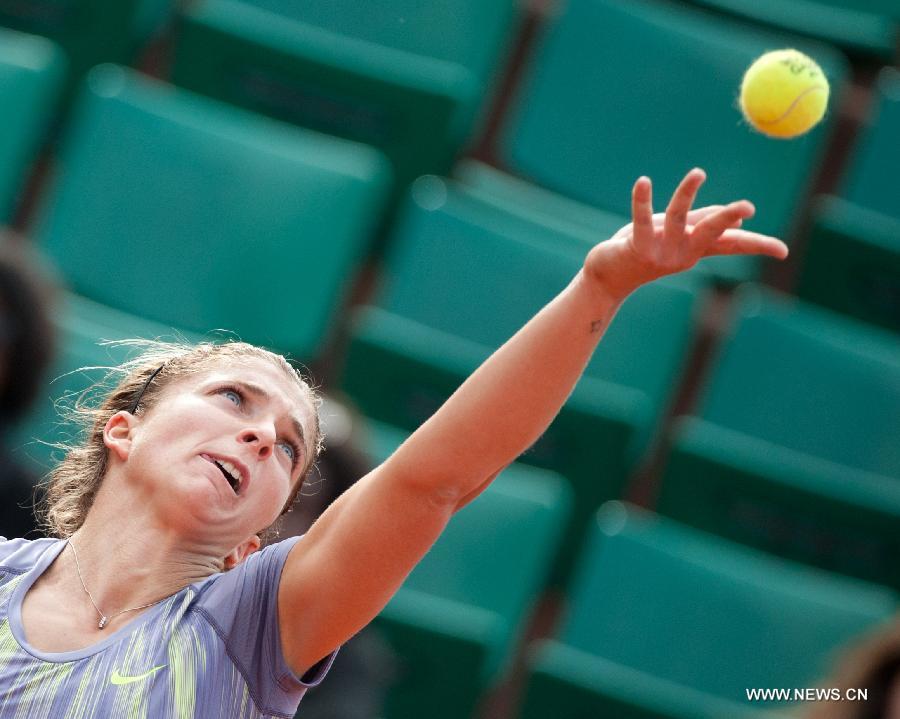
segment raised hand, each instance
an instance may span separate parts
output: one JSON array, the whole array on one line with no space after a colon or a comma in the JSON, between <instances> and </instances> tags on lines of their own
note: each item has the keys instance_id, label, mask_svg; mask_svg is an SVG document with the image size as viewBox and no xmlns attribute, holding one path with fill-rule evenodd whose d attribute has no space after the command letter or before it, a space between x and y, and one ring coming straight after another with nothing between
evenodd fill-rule
<instances>
[{"instance_id":1,"label":"raised hand","mask_svg":"<svg viewBox=\"0 0 900 719\"><path fill-rule=\"evenodd\" d=\"M754 214L755 208L749 201L741 200L725 205L716 205L690 210L698 191L706 177L704 170L695 168L685 176L674 193L665 213L653 214L651 180L645 176L637 179L632 192L632 222L621 229L610 239L595 246L585 260L585 277L602 283L606 289L623 297L638 287L659 277L691 269L701 258L719 255L762 254L783 260L788 254L788 247L779 239L741 229L742 222Z\"/></svg>"}]
</instances>

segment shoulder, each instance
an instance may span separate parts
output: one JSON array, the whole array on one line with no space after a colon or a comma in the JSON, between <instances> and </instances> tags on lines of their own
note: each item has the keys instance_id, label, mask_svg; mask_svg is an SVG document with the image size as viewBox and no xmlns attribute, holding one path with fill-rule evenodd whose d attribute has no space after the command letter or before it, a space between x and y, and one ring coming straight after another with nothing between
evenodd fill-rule
<instances>
[{"instance_id":1,"label":"shoulder","mask_svg":"<svg viewBox=\"0 0 900 719\"><path fill-rule=\"evenodd\" d=\"M304 536L294 536L272 543L253 553L246 558L244 562L230 570L223 572L217 576L221 581L231 577L236 577L249 574L272 573L279 575L288 556L294 547Z\"/></svg>"},{"instance_id":2,"label":"shoulder","mask_svg":"<svg viewBox=\"0 0 900 719\"><path fill-rule=\"evenodd\" d=\"M0 536L0 571L20 573L26 571L36 564L42 555L48 550L63 540L48 538L43 538L35 540L29 540L21 538L7 539Z\"/></svg>"},{"instance_id":3,"label":"shoulder","mask_svg":"<svg viewBox=\"0 0 900 719\"><path fill-rule=\"evenodd\" d=\"M201 590L200 605L218 607L223 604L241 605L240 594L246 594L253 597L256 604L262 600L259 591L267 588L276 589L280 580L282 571L288 556L301 537L291 537L269 545L247 557L244 562L230 570L216 574L204 582Z\"/></svg>"}]
</instances>

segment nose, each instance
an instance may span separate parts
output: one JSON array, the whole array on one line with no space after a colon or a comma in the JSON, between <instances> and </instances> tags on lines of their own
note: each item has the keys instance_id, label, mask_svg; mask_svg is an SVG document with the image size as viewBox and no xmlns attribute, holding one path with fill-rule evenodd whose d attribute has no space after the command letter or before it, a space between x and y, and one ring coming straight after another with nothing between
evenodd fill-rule
<instances>
[{"instance_id":1,"label":"nose","mask_svg":"<svg viewBox=\"0 0 900 719\"><path fill-rule=\"evenodd\" d=\"M238 439L242 443L252 445L258 459L263 460L268 458L273 451L275 440L275 434L273 430L269 430L263 427L255 427L245 429L241 432Z\"/></svg>"}]
</instances>

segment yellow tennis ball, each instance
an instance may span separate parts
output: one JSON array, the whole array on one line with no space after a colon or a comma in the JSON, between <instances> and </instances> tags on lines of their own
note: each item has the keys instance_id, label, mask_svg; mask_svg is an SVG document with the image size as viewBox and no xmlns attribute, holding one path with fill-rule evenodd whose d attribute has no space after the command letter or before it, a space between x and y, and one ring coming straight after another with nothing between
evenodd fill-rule
<instances>
[{"instance_id":1,"label":"yellow tennis ball","mask_svg":"<svg viewBox=\"0 0 900 719\"><path fill-rule=\"evenodd\" d=\"M740 105L745 117L757 130L769 136L779 138L791 138L807 132L823 118L828 103L829 87L827 79L819 66L809 57L794 49L783 49L765 53L750 66L743 77L740 96Z\"/></svg>"}]
</instances>

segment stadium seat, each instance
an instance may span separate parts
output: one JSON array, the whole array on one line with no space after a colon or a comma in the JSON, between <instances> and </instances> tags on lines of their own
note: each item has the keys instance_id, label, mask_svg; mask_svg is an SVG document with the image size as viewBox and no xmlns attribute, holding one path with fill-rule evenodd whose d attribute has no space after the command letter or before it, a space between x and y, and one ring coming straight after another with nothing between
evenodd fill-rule
<instances>
[{"instance_id":1,"label":"stadium seat","mask_svg":"<svg viewBox=\"0 0 900 719\"><path fill-rule=\"evenodd\" d=\"M374 149L293 127L157 82L113 65L92 70L65 143L61 174L47 200L37 235L75 292L110 306L190 331L230 330L246 341L283 350L305 361L315 356L327 338L355 269L360 265L380 216L390 183L389 163Z\"/></svg>"},{"instance_id":2,"label":"stadium seat","mask_svg":"<svg viewBox=\"0 0 900 719\"><path fill-rule=\"evenodd\" d=\"M398 187L404 189L418 174L448 172L452 159L471 133L486 94L515 29L519 3L514 0L459 0L427 4L410 0L364 3L341 0L310 0L300 3L283 0L200 0L185 11L179 33L173 76L177 84L289 121L380 147L394 163Z\"/></svg>"},{"instance_id":3,"label":"stadium seat","mask_svg":"<svg viewBox=\"0 0 900 719\"><path fill-rule=\"evenodd\" d=\"M781 0L764 0L744 3L740 0L690 0L695 3L796 33L809 36L835 44L855 53L862 53L890 61L896 52L900 19L900 6L893 0L792 0L788 3Z\"/></svg>"},{"instance_id":4,"label":"stadium seat","mask_svg":"<svg viewBox=\"0 0 900 719\"><path fill-rule=\"evenodd\" d=\"M428 716L438 719L460 719L471 716L478 698L505 675L549 569L572 501L566 481L551 472L514 464L505 470L478 498L455 515L447 528L376 621L402 660L397 682L390 691L384 713L385 719L411 719L422 716L422 706L428 706ZM369 452L378 462L385 460L408 434L373 422L369 432Z\"/></svg>"},{"instance_id":5,"label":"stadium seat","mask_svg":"<svg viewBox=\"0 0 900 719\"><path fill-rule=\"evenodd\" d=\"M360 311L354 321L343 381L344 388L368 417L411 430L424 422L473 370L570 282L580 268L591 242L483 200L457 183L432 177L418 180L392 237L387 266L388 282L376 304ZM521 460L563 473L575 487L576 507L555 581L561 580L577 547L580 529L603 500L621 496L628 474L645 455L672 394L692 339L694 316L703 295L691 281L673 280L644 287L626 301L560 416Z\"/></svg>"},{"instance_id":6,"label":"stadium seat","mask_svg":"<svg viewBox=\"0 0 900 719\"><path fill-rule=\"evenodd\" d=\"M900 533L900 441L900 338L823 310L750 287L739 296L732 325L695 413L678 421L658 503L658 511L705 530L810 564L900 588Z\"/></svg>"},{"instance_id":7,"label":"stadium seat","mask_svg":"<svg viewBox=\"0 0 900 719\"><path fill-rule=\"evenodd\" d=\"M900 192L895 176L900 158L900 70L886 67L880 75L874 91L875 99L871 123L864 131L854 154L840 197L821 197L815 209L813 231L798 285L798 295L829 307L900 332Z\"/></svg>"},{"instance_id":8,"label":"stadium seat","mask_svg":"<svg viewBox=\"0 0 900 719\"><path fill-rule=\"evenodd\" d=\"M495 205L509 212L529 219L535 227L557 227L564 232L552 236L562 239L574 238L578 250L609 237L630 221L630 216L607 212L550 191L476 160L466 159L456 164L452 176L467 187L467 192L488 204Z\"/></svg>"},{"instance_id":9,"label":"stadium seat","mask_svg":"<svg viewBox=\"0 0 900 719\"><path fill-rule=\"evenodd\" d=\"M75 401L81 394L103 380L107 370L134 356L135 347L123 344L108 344L123 340L136 339L197 342L199 337L110 308L72 294L66 294L55 318L58 335L57 358L48 378L46 389L25 421L16 430L10 443L14 456L24 462L38 475L45 474L61 457L61 451L55 446L78 440L80 428L70 415Z\"/></svg>"},{"instance_id":10,"label":"stadium seat","mask_svg":"<svg viewBox=\"0 0 900 719\"><path fill-rule=\"evenodd\" d=\"M107 62L125 62L133 51L134 39L132 30L138 5L149 0L27 0L0 0L0 24L18 30L50 38L62 47L68 59L68 86L73 89L86 71L97 64Z\"/></svg>"},{"instance_id":11,"label":"stadium seat","mask_svg":"<svg viewBox=\"0 0 900 719\"><path fill-rule=\"evenodd\" d=\"M10 221L29 168L45 138L59 99L65 68L65 61L58 47L47 39L12 31L0 29L0 104L4 109L4 130L0 135L0 225Z\"/></svg>"},{"instance_id":12,"label":"stadium seat","mask_svg":"<svg viewBox=\"0 0 900 719\"><path fill-rule=\"evenodd\" d=\"M530 676L521 719L608 717L619 719L682 719L796 716L797 705L748 701L747 691L758 688L815 687L829 674L838 649L889 618L897 607L897 596L887 590L786 562L705 534L614 501L599 511L558 637L535 645L530 653Z\"/></svg>"},{"instance_id":13,"label":"stadium seat","mask_svg":"<svg viewBox=\"0 0 900 719\"><path fill-rule=\"evenodd\" d=\"M738 109L737 97L743 73L756 56L776 46L795 46L815 57L829 77L835 98L840 96L847 74L847 63L835 50L823 45L810 45L794 37L771 34L677 3L648 0L571 0L549 24L539 41L501 130L498 153L504 167L551 190L619 215L630 215L630 188L641 174L653 178L657 208L662 210L680 178L695 165L707 170L709 178L697 201L703 205L747 197L757 205L758 214L747 227L790 240L797 206L803 202L830 131L830 118L809 134L789 142L773 140L751 130ZM758 257L715 258L708 263L721 282L749 279L758 273Z\"/></svg>"}]
</instances>

